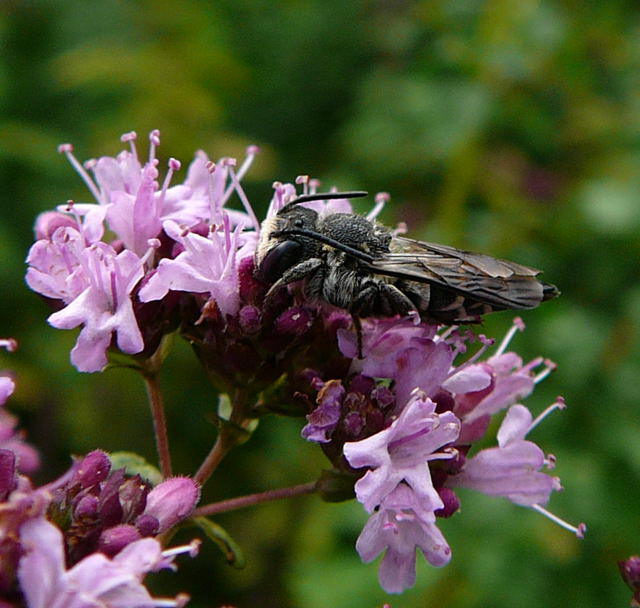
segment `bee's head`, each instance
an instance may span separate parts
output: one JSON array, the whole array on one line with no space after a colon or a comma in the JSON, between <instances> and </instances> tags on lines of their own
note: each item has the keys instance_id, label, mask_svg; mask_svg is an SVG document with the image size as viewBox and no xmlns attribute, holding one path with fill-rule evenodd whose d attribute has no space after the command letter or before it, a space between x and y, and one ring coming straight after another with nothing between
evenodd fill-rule
<instances>
[{"instance_id":1,"label":"bee's head","mask_svg":"<svg viewBox=\"0 0 640 608\"><path fill-rule=\"evenodd\" d=\"M260 238L256 252L256 275L261 281L272 283L279 279L287 269L304 260L316 256L319 252L321 246L318 242L308 237L291 235L280 235L282 231L301 230L315 231L318 215L314 210L297 205L286 206L275 215L265 220L262 225Z\"/></svg>"}]
</instances>

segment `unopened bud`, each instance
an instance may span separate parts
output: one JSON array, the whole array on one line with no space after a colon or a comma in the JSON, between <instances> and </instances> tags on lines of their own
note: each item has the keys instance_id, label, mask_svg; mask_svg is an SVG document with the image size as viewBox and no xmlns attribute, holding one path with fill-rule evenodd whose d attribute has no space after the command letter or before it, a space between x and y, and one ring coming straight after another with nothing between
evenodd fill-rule
<instances>
[{"instance_id":1,"label":"unopened bud","mask_svg":"<svg viewBox=\"0 0 640 608\"><path fill-rule=\"evenodd\" d=\"M109 456L104 452L100 450L95 450L86 455L82 460L74 475L73 481L86 488L94 485L106 479L111 469L111 464Z\"/></svg>"},{"instance_id":2,"label":"unopened bud","mask_svg":"<svg viewBox=\"0 0 640 608\"><path fill-rule=\"evenodd\" d=\"M106 555L112 557L119 553L122 549L131 543L141 538L140 534L134 526L127 524L122 524L103 531L100 537L98 545L100 551Z\"/></svg>"},{"instance_id":3,"label":"unopened bud","mask_svg":"<svg viewBox=\"0 0 640 608\"><path fill-rule=\"evenodd\" d=\"M197 483L188 477L175 477L162 482L147 495L147 505L144 513L155 517L159 523L159 531L163 532L185 518L192 512L200 497L200 489Z\"/></svg>"}]
</instances>

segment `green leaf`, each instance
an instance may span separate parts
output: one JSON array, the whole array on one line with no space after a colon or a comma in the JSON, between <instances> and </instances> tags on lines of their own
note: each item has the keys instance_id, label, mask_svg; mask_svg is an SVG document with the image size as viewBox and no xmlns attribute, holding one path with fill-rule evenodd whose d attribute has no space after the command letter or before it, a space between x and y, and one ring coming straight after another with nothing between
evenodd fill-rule
<instances>
[{"instance_id":1,"label":"green leaf","mask_svg":"<svg viewBox=\"0 0 640 608\"><path fill-rule=\"evenodd\" d=\"M244 568L246 563L243 553L239 546L222 527L205 517L197 517L192 520L206 535L211 540L218 545L223 553L228 564L238 569Z\"/></svg>"},{"instance_id":2,"label":"green leaf","mask_svg":"<svg viewBox=\"0 0 640 608\"><path fill-rule=\"evenodd\" d=\"M153 465L149 463L141 456L132 452L121 451L110 454L111 463L114 470L124 468L128 474L133 475L139 474L143 478L155 486L162 481L162 476L159 470Z\"/></svg>"}]
</instances>

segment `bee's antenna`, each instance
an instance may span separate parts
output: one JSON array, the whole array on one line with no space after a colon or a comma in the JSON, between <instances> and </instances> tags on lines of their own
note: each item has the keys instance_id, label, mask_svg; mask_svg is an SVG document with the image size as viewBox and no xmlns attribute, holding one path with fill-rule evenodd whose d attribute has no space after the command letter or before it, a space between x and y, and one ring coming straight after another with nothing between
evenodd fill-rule
<instances>
[{"instance_id":1,"label":"bee's antenna","mask_svg":"<svg viewBox=\"0 0 640 608\"><path fill-rule=\"evenodd\" d=\"M318 200L337 199L347 199L367 196L369 192L363 191L353 191L349 192L341 192L317 193L302 195L291 201L289 204L292 205Z\"/></svg>"}]
</instances>

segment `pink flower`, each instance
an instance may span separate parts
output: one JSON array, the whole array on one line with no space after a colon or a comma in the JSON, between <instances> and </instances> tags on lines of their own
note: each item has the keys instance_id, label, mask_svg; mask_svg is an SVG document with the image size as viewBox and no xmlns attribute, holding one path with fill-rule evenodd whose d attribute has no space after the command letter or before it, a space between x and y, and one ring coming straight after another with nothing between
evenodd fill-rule
<instances>
[{"instance_id":1,"label":"pink flower","mask_svg":"<svg viewBox=\"0 0 640 608\"><path fill-rule=\"evenodd\" d=\"M508 411L498 432L498 447L485 449L479 452L472 458L468 459L461 473L451 479L451 485L471 488L492 496L503 496L517 504L528 506L547 503L552 491L560 489L559 480L539 471L548 462L543 452L535 443L524 439L532 425L532 415L524 405L514 405Z\"/></svg>"},{"instance_id":2,"label":"pink flower","mask_svg":"<svg viewBox=\"0 0 640 608\"><path fill-rule=\"evenodd\" d=\"M184 606L188 598L183 595L172 600L165 598L153 598L142 583L143 576L149 572L171 567L175 552L163 552L159 543L153 539L141 539L130 544L111 559L100 553L94 553L86 557L67 570L65 564L63 537L59 529L42 517L27 521L22 527L20 533L24 554L20 561L18 576L21 588L29 608L87 608L92 605L107 608L134 608L160 606Z\"/></svg>"},{"instance_id":3,"label":"pink flower","mask_svg":"<svg viewBox=\"0 0 640 608\"><path fill-rule=\"evenodd\" d=\"M121 351L130 354L138 353L143 349L144 343L136 321L130 296L131 292L143 275L142 260L132 251L126 250L118 254L107 243L96 243L82 252L81 257L90 285L63 309L51 315L48 320L53 327L64 329L70 329L82 324L83 328L71 353L71 361L79 371L92 372L101 370L107 363L106 351L111 342L112 334L116 333L118 346Z\"/></svg>"},{"instance_id":4,"label":"pink flower","mask_svg":"<svg viewBox=\"0 0 640 608\"><path fill-rule=\"evenodd\" d=\"M56 229L51 237L39 240L31 247L26 261L29 265L26 276L26 281L30 288L46 297L60 300L67 305L77 297L89 286L90 282L87 269L84 265L82 256L86 246L86 241L82 234L75 228L67 226L61 226Z\"/></svg>"},{"instance_id":5,"label":"pink flower","mask_svg":"<svg viewBox=\"0 0 640 608\"><path fill-rule=\"evenodd\" d=\"M435 524L435 516L431 510L424 507L423 503L406 484L400 483L382 502L379 509L371 515L356 542L356 548L364 563L372 562L381 552L385 551L385 555L380 564L379 579L382 588L389 593L399 593L415 584L416 549L420 549L427 560L431 565L438 567L446 565L451 560L451 551L444 537Z\"/></svg>"},{"instance_id":6,"label":"pink flower","mask_svg":"<svg viewBox=\"0 0 640 608\"><path fill-rule=\"evenodd\" d=\"M174 222L168 221L162 226L168 235L183 246L184 250L173 259L166 258L161 260L157 271L142 288L139 295L141 301L146 302L162 299L170 290L183 291L195 293L208 293L224 314L234 314L238 312L239 304L239 276L237 267L240 260L253 254L255 243L248 239L239 249L240 233L239 227L231 232L229 222L225 223L223 231L210 231L207 237L182 229Z\"/></svg>"},{"instance_id":7,"label":"pink flower","mask_svg":"<svg viewBox=\"0 0 640 608\"><path fill-rule=\"evenodd\" d=\"M417 392L405 406L397 419L387 428L361 441L344 443L344 455L351 466L355 468L370 467L355 486L357 498L370 513L403 481L410 486L427 508L433 511L444 506L432 484L428 464L429 460L453 457L451 453L436 453L436 450L455 441L460 429L460 422L452 412L446 412L439 415L435 413L435 404L423 394Z\"/></svg>"}]
</instances>

